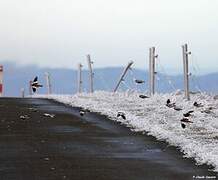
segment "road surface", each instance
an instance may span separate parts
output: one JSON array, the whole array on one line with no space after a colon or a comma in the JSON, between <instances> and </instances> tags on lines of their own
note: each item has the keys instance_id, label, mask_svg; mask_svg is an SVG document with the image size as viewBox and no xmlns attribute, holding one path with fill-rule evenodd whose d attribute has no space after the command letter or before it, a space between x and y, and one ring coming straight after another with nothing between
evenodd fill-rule
<instances>
[{"instance_id":1,"label":"road surface","mask_svg":"<svg viewBox=\"0 0 218 180\"><path fill-rule=\"evenodd\" d=\"M83 117L79 115L79 108L74 108L49 100L25 98L0 98L0 180L93 180L123 180L127 179L134 180L170 179L174 180L179 179L185 180L196 179L192 177L204 177L208 176L212 178L218 177L217 173L207 170L212 168L206 165L200 166L196 166L194 160L183 158L181 153L175 148L163 142L158 141L153 137L144 134L131 132L130 129L95 113L86 113ZM44 113L56 115L54 117L50 117Z\"/></svg>"}]
</instances>

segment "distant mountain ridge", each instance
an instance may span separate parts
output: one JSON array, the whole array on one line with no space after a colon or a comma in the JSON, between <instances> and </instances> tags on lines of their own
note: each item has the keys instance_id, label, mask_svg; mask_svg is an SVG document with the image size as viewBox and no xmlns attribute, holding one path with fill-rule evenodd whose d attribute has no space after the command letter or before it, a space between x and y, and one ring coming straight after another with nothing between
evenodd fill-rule
<instances>
[{"instance_id":1,"label":"distant mountain ridge","mask_svg":"<svg viewBox=\"0 0 218 180\"><path fill-rule=\"evenodd\" d=\"M29 94L29 86L28 82L36 76L39 76L39 81L45 86L39 90L39 93L46 93L45 82L45 72L49 72L51 75L52 89L53 93L60 94L72 94L76 93L77 89L77 70L73 69L56 68L56 69L45 68L41 68L33 65L31 66L18 66L11 63L0 63L4 65L4 96L21 96L21 91L20 93L21 88L25 88L25 94ZM94 69L94 90L103 90L112 91L116 84L123 70L123 67L108 67L104 68L100 68ZM129 71L124 81L119 89L124 91L128 89L133 89L144 92L148 90L148 72L137 69L133 69ZM214 93L218 92L218 73L212 73L210 74L202 75L197 77L191 76L190 79L190 86L191 90L196 91L205 91L210 93ZM171 92L177 89L183 89L183 75L166 75L158 72L156 79L156 91L162 93ZM83 89L86 93L89 89L88 82L88 71L84 70L82 73L83 79ZM134 84L134 79L138 79L145 80L145 84L140 85Z\"/></svg>"}]
</instances>

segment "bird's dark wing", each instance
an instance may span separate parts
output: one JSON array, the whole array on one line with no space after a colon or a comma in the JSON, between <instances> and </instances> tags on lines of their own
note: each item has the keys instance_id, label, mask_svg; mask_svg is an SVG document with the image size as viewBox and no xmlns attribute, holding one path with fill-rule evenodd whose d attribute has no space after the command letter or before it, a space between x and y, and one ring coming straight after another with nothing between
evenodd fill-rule
<instances>
[{"instance_id":1,"label":"bird's dark wing","mask_svg":"<svg viewBox=\"0 0 218 180\"><path fill-rule=\"evenodd\" d=\"M122 114L121 116L125 121L126 119L126 118L124 114Z\"/></svg>"},{"instance_id":2,"label":"bird's dark wing","mask_svg":"<svg viewBox=\"0 0 218 180\"><path fill-rule=\"evenodd\" d=\"M190 116L190 114L188 113L184 113L183 116L186 117Z\"/></svg>"},{"instance_id":3,"label":"bird's dark wing","mask_svg":"<svg viewBox=\"0 0 218 180\"><path fill-rule=\"evenodd\" d=\"M36 91L36 87L32 87L33 92L35 93Z\"/></svg>"},{"instance_id":4,"label":"bird's dark wing","mask_svg":"<svg viewBox=\"0 0 218 180\"><path fill-rule=\"evenodd\" d=\"M36 76L33 81L33 82L37 82L38 81L38 77Z\"/></svg>"},{"instance_id":5,"label":"bird's dark wing","mask_svg":"<svg viewBox=\"0 0 218 180\"><path fill-rule=\"evenodd\" d=\"M181 123L182 128L184 129L186 126L184 123Z\"/></svg>"}]
</instances>

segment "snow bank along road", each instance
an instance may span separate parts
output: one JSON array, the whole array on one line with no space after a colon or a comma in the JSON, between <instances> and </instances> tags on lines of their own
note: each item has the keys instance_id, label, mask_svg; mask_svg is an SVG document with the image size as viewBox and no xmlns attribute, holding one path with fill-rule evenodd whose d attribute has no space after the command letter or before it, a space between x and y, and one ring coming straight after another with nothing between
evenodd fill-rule
<instances>
[{"instance_id":1,"label":"snow bank along road","mask_svg":"<svg viewBox=\"0 0 218 180\"><path fill-rule=\"evenodd\" d=\"M158 94L151 98L143 99L139 98L139 94L135 93L114 93L99 91L92 94L83 94L71 96L63 96L59 95L45 96L47 98L51 98L63 103L73 106L77 106L89 109L89 110L109 116L110 119L120 122L131 128L132 131L141 132L145 132L156 137L157 139L166 141L171 145L178 147L184 153L184 157L194 158L198 164L206 164L211 165L215 168L213 170L218 171L218 100L214 100L212 96L205 94L196 94L191 96L191 101L186 101L181 93L177 92L170 94ZM194 111L188 119L194 123L185 123L186 129L182 129L180 120L183 118L183 114L191 110ZM182 109L180 112L166 106L166 102L168 98L174 103L176 103L177 109ZM118 110L124 112L126 116L126 120L117 117ZM201 103L204 106L200 107L192 106L195 101L199 104Z\"/></svg>"},{"instance_id":2,"label":"snow bank along road","mask_svg":"<svg viewBox=\"0 0 218 180\"><path fill-rule=\"evenodd\" d=\"M64 105L50 100L40 99L30 99L0 98L0 180L28 180L32 179L43 180L57 180L66 179L70 180L81 179L92 179L96 180L113 179L118 179L122 180L127 179L191 179L195 176L207 176L214 177L218 175L214 172L208 170L209 167L205 165L199 166L194 165L192 160L182 158L182 154L172 146L167 146L165 142L157 141L151 136L146 136L141 133L130 132L128 128L118 125L115 121L110 121L104 116L93 113L86 112L84 116L79 115L79 109Z\"/></svg>"}]
</instances>

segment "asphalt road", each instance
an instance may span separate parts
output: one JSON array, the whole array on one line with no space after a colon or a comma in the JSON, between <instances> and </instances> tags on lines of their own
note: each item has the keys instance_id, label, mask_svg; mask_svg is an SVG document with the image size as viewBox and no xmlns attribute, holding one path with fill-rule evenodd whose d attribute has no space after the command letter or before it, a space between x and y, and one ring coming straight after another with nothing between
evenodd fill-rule
<instances>
[{"instance_id":1,"label":"asphalt road","mask_svg":"<svg viewBox=\"0 0 218 180\"><path fill-rule=\"evenodd\" d=\"M82 118L79 114L79 108L73 108L50 100L36 99L0 98L0 180L78 180L103 180L107 179L116 180L126 180L124 179L136 180L155 179L180 180L196 179L193 176L206 179L206 175L212 179L218 176L218 174L207 169L212 169L206 165L200 166L195 165L194 160L183 158L181 153L175 148L150 136L144 134L131 132L128 128L109 120L105 117L94 113L86 113ZM54 117L45 116L44 113L54 114Z\"/></svg>"}]
</instances>

